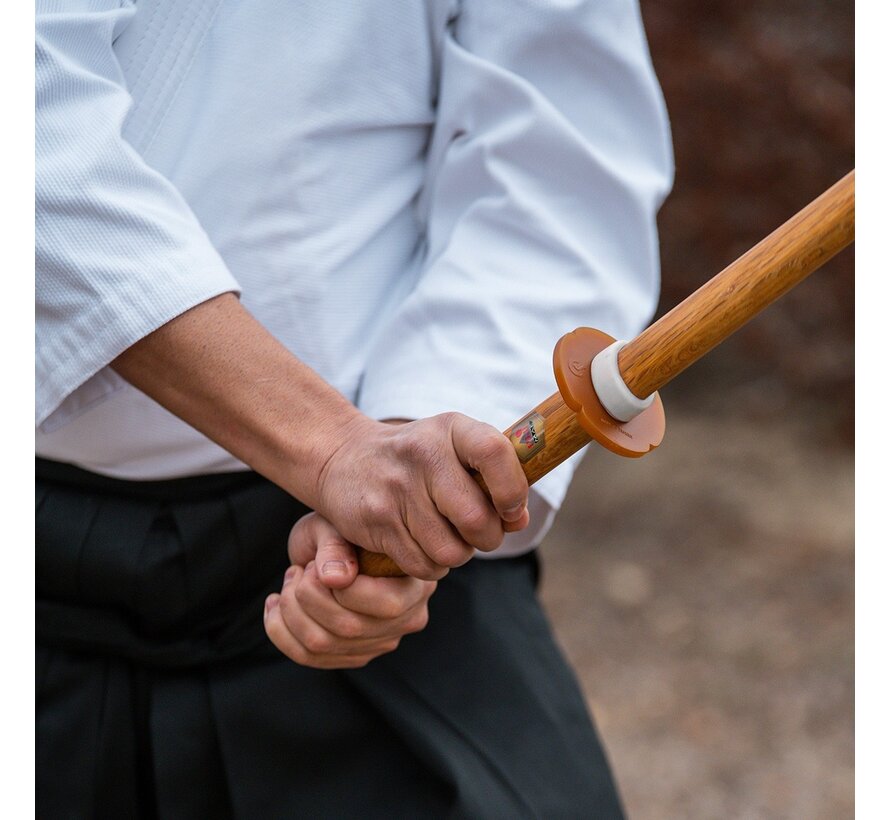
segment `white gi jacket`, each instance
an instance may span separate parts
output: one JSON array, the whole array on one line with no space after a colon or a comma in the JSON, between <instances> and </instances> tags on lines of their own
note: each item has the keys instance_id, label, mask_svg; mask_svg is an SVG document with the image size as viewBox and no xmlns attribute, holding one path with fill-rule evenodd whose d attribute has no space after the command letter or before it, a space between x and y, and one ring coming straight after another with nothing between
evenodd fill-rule
<instances>
[{"instance_id":1,"label":"white gi jacket","mask_svg":"<svg viewBox=\"0 0 890 820\"><path fill-rule=\"evenodd\" d=\"M550 359L557 338L582 324L628 339L643 327L657 304L658 256L655 215L673 177L669 127L635 1L427 0L324 2L317 0L38 0L37 7L37 454L117 478L150 479L244 469L244 465L115 375L107 364L130 345L192 306L224 292L240 292L243 303L283 344L372 417L422 417L453 409L504 428L555 390ZM515 552L539 541L565 494L577 456L536 484L530 502L533 526L509 537L502 551Z\"/></svg>"}]
</instances>

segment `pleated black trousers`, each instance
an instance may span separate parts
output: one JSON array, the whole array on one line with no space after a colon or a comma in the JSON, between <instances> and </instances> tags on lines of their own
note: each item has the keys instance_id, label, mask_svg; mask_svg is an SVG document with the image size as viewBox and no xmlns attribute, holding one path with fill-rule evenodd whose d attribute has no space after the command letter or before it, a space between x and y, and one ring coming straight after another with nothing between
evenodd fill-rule
<instances>
[{"instance_id":1,"label":"pleated black trousers","mask_svg":"<svg viewBox=\"0 0 890 820\"><path fill-rule=\"evenodd\" d=\"M261 623L264 596L278 589L287 564L285 542L291 525L308 510L278 488L252 473L152 482L117 481L38 459L37 516L37 817L52 818L620 818L620 804L601 747L575 680L559 652L536 598L537 561L534 555L500 561L473 561L443 579L430 603L430 626L405 638L398 650L356 671L321 671L303 668L282 657L266 639Z\"/></svg>"}]
</instances>

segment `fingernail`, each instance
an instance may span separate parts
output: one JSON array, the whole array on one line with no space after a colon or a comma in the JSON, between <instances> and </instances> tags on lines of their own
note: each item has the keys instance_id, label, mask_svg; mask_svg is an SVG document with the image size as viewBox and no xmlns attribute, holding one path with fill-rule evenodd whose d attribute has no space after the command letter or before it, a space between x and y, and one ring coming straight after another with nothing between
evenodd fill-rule
<instances>
[{"instance_id":1,"label":"fingernail","mask_svg":"<svg viewBox=\"0 0 890 820\"><path fill-rule=\"evenodd\" d=\"M514 522L520 518L525 507L524 502L511 508L503 513L503 519L510 522Z\"/></svg>"},{"instance_id":2,"label":"fingernail","mask_svg":"<svg viewBox=\"0 0 890 820\"><path fill-rule=\"evenodd\" d=\"M326 576L345 576L348 572L348 568L345 562L337 560L329 560L324 563L322 567L322 574Z\"/></svg>"},{"instance_id":3,"label":"fingernail","mask_svg":"<svg viewBox=\"0 0 890 820\"><path fill-rule=\"evenodd\" d=\"M277 603L278 599L277 595L271 594L266 598L265 603L264 610L264 614L268 614Z\"/></svg>"},{"instance_id":4,"label":"fingernail","mask_svg":"<svg viewBox=\"0 0 890 820\"><path fill-rule=\"evenodd\" d=\"M289 580L294 576L296 572L296 567L291 565L286 571L284 575L285 582Z\"/></svg>"}]
</instances>

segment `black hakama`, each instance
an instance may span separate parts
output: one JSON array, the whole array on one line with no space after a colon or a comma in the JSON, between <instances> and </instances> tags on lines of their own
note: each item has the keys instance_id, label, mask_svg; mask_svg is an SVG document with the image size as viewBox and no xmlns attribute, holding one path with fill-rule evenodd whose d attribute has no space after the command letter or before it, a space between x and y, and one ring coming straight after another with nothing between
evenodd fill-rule
<instances>
[{"instance_id":1,"label":"black hakama","mask_svg":"<svg viewBox=\"0 0 890 820\"><path fill-rule=\"evenodd\" d=\"M361 818L620 818L618 796L578 686L560 653L536 598L537 557L473 562L447 575L430 601L430 623L423 632L405 637L398 650L353 671L318 671L296 665L278 653L263 634L263 599L282 584L289 528L307 508L253 472L149 482L118 481L38 459L37 534L37 816L41 818Z\"/></svg>"}]
</instances>

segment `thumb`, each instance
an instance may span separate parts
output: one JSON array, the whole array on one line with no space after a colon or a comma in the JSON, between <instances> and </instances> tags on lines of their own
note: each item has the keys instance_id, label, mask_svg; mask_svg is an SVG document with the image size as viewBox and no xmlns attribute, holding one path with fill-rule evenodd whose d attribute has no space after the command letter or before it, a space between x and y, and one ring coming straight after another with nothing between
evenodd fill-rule
<instances>
[{"instance_id":1,"label":"thumb","mask_svg":"<svg viewBox=\"0 0 890 820\"><path fill-rule=\"evenodd\" d=\"M316 563L318 577L326 587L340 589L349 586L355 579L358 573L358 563L354 547L340 535L333 525L319 514L313 512L300 519L291 530L288 541L288 553L291 564L305 567L312 561Z\"/></svg>"},{"instance_id":2,"label":"thumb","mask_svg":"<svg viewBox=\"0 0 890 820\"><path fill-rule=\"evenodd\" d=\"M342 589L351 585L358 575L358 564L355 548L338 533L331 524L321 517L317 529L317 549L315 560L318 577L323 585L332 589Z\"/></svg>"}]
</instances>

